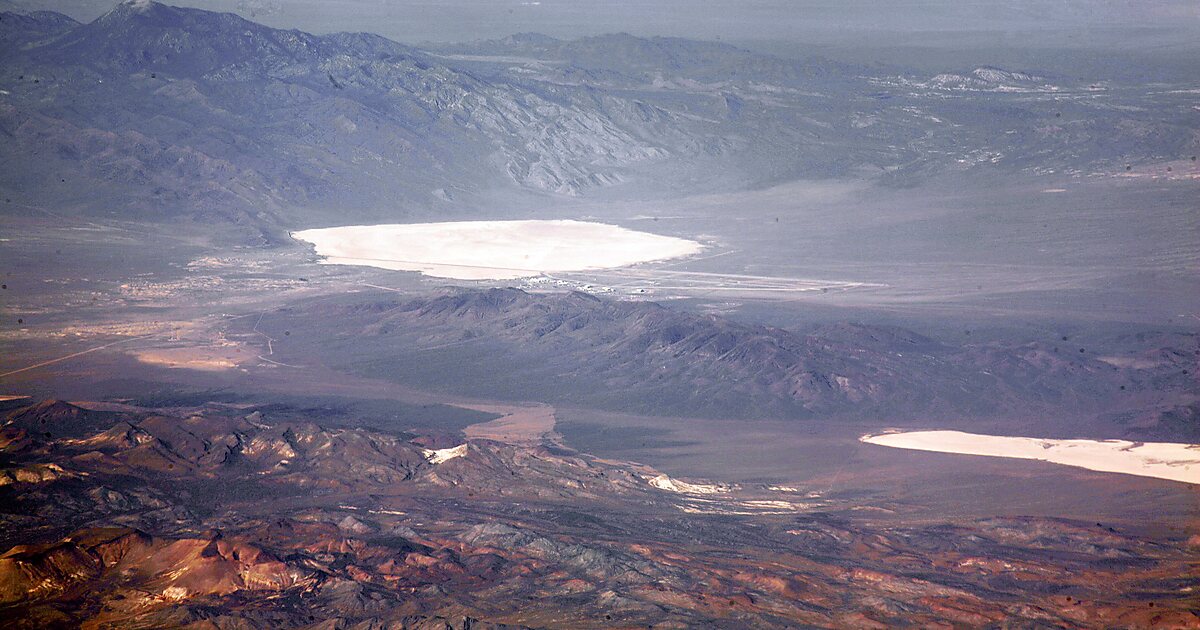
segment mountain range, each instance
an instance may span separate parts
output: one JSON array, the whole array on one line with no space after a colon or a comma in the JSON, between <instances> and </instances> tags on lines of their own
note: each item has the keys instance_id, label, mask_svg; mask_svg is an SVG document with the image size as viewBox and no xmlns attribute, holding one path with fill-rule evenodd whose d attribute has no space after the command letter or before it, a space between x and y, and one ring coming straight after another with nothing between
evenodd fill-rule
<instances>
[{"instance_id":1,"label":"mountain range","mask_svg":"<svg viewBox=\"0 0 1200 630\"><path fill-rule=\"evenodd\" d=\"M511 289L458 289L411 299L325 299L296 303L264 315L258 328L279 339L288 330L288 342L274 347L285 356L351 357L353 361L336 367L351 372L435 387L453 387L475 395L496 395L655 414L745 418L854 419L885 417L892 421L971 421L978 419L1049 417L1038 429L1048 435L1085 433L1084 424L1102 415L1133 439L1195 440L1195 427L1173 419L1196 405L1191 375L1198 367L1194 337L1174 340L1170 346L1143 350L1143 361L1124 361L1093 355L1071 343L981 341L977 343L946 343L899 327L843 322L795 330L737 322L719 315L695 313L651 302L606 299L583 293L539 294Z\"/></svg>"},{"instance_id":2,"label":"mountain range","mask_svg":"<svg viewBox=\"0 0 1200 630\"><path fill-rule=\"evenodd\" d=\"M1199 136L1183 108L1167 118L1122 104L1135 95L1136 86L1102 86L1059 76L1052 85L1030 74L991 68L921 77L893 68L868 68L818 59L786 60L718 43L613 35L566 41L535 35L421 50L369 34L316 35L270 28L227 14L131 0L86 25L52 12L5 13L0 21L0 131L9 139L0 150L0 188L17 212L49 207L117 219L196 220L279 236L278 228L338 221L459 215L504 201L542 204L558 195L639 195L650 189L695 192L737 189L787 180L867 173L897 182L955 172L1117 172L1126 164L1195 154ZM1153 98L1180 99L1166 91Z\"/></svg>"},{"instance_id":3,"label":"mountain range","mask_svg":"<svg viewBox=\"0 0 1200 630\"><path fill-rule=\"evenodd\" d=\"M510 627L684 627L886 626L901 623L976 625L1006 623L1101 626L1188 626L1196 622L1187 573L1196 541L1168 545L1098 524L1046 518L987 518L937 524L867 527L846 518L857 509L887 510L888 500L828 497L808 489L696 485L668 478L639 464L592 457L552 441L517 446L483 439L465 440L450 452L425 450L414 433L331 428L275 416L270 410L202 404L179 416L165 410L49 400L10 410L0 432L0 614L16 628L96 627L496 629Z\"/></svg>"}]
</instances>

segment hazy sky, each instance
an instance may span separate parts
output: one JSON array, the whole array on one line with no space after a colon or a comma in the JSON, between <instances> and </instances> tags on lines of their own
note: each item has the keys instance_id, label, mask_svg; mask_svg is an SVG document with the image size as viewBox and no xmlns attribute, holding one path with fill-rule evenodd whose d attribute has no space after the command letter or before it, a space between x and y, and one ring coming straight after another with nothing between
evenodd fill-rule
<instances>
[{"instance_id":1,"label":"hazy sky","mask_svg":"<svg viewBox=\"0 0 1200 630\"><path fill-rule=\"evenodd\" d=\"M1128 27L1200 27L1200 0L174 0L168 3L234 12L273 26L295 28L317 33L344 30L376 32L401 41L456 41L498 37L516 32L535 31L565 37L621 31L644 35L654 34L739 40L765 39L770 40L811 39L813 32L861 31L1080 30ZM0 5L55 9L86 21L100 15L116 3L112 0L0 0Z\"/></svg>"}]
</instances>

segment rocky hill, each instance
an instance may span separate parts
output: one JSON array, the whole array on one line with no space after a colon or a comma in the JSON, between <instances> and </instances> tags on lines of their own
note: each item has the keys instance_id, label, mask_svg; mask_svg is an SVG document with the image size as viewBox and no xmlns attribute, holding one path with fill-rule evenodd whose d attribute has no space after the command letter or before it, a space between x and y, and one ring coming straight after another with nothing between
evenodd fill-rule
<instances>
[{"instance_id":1,"label":"rocky hill","mask_svg":"<svg viewBox=\"0 0 1200 630\"><path fill-rule=\"evenodd\" d=\"M1072 423L1120 409L1139 409L1168 400L1187 405L1196 357L1188 347L1166 353L1173 358L1133 367L1115 365L1067 343L944 343L899 328L846 323L791 330L739 323L720 316L696 314L650 302L603 299L588 294L531 294L518 289L452 290L429 298L301 305L263 318L263 327L293 330L297 351L357 358L345 369L487 395L508 395L656 414L747 417L937 419L1054 417L1047 433L1080 431ZM1155 434L1158 429L1126 427L1134 438Z\"/></svg>"},{"instance_id":2,"label":"rocky hill","mask_svg":"<svg viewBox=\"0 0 1200 630\"><path fill-rule=\"evenodd\" d=\"M850 524L844 516L860 504L797 489L745 488L676 480L634 463L597 459L553 443L514 445L475 439L447 451L429 452L413 441L362 429L332 429L255 410L242 416L221 405L200 405L189 417L172 417L152 408L99 413L60 401L13 410L3 422L8 441L0 446L0 611L9 627L380 627L416 629L675 625L717 627L864 626L911 622L923 625L1011 623L1104 627L1190 626L1196 624L1194 597L1187 595L1189 550L1177 540L1169 545L1089 524L1050 519L1000 518L947 524L877 527ZM88 420L68 437L31 428L58 425L70 418ZM57 476L26 474L39 466Z\"/></svg>"}]
</instances>

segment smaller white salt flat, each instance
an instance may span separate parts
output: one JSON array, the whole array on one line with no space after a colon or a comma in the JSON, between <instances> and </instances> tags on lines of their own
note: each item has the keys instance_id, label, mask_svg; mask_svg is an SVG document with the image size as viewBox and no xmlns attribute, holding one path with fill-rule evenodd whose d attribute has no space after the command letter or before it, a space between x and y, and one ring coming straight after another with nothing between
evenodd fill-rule
<instances>
[{"instance_id":1,"label":"smaller white salt flat","mask_svg":"<svg viewBox=\"0 0 1200 630\"><path fill-rule=\"evenodd\" d=\"M1200 483L1200 445L1177 443L1136 442L1121 440L1048 439L981 435L955 431L914 431L862 436L859 441L888 447L936 452L1036 460L1100 471L1151 477L1195 484Z\"/></svg>"}]
</instances>

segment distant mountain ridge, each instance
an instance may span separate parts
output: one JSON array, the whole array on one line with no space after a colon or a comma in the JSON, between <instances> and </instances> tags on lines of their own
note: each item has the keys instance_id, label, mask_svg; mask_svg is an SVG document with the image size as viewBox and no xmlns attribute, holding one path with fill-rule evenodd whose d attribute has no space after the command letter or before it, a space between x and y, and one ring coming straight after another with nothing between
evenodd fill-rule
<instances>
[{"instance_id":1,"label":"distant mountain ridge","mask_svg":"<svg viewBox=\"0 0 1200 630\"><path fill-rule=\"evenodd\" d=\"M83 134L111 138L135 132L169 152L187 147L210 160L225 160L248 175L253 194L234 193L217 204L257 222L253 208L312 203L352 196L354 205L367 208L415 198L428 205L433 190L453 185L486 188L507 180L532 189L569 194L619 179L622 165L663 159L670 151L630 133L603 111L584 109L569 99L482 81L392 41L366 34L314 35L268 28L230 14L172 7L153 2L124 2L94 22L65 30L43 19L43 33L58 35L18 54L1 76L21 89L8 101L9 133L36 123L38 144L10 147L4 161L19 166L38 146L51 148L47 157L87 160L99 155L133 164L131 174L97 174L95 179L141 197L136 205L149 208L163 204L162 193L175 193L170 201L203 213L213 200L178 188L200 180L229 181L134 155L111 142L82 151L57 149ZM77 170L43 163L23 175L36 181L40 172ZM16 188L37 188L14 173L7 185ZM166 185L163 168L177 183ZM153 180L158 184L148 192L142 185Z\"/></svg>"},{"instance_id":2,"label":"distant mountain ridge","mask_svg":"<svg viewBox=\"0 0 1200 630\"><path fill-rule=\"evenodd\" d=\"M65 33L80 25L77 21L65 15L49 11L36 11L27 13L5 12L0 14L0 59L30 44Z\"/></svg>"},{"instance_id":3,"label":"distant mountain ridge","mask_svg":"<svg viewBox=\"0 0 1200 630\"><path fill-rule=\"evenodd\" d=\"M18 204L138 220L199 221L282 238L285 228L322 223L468 215L517 200L544 205L556 195L586 195L611 188L615 197L729 191L799 179L870 176L899 183L956 172L1116 172L1128 163L1196 153L1200 132L1187 119L1153 116L1154 108L1126 106L1126 98L1148 98L1144 93L1091 90L1069 81L1051 86L1034 75L984 67L966 75L874 76L875 70L817 59L788 60L713 42L616 34L564 41L534 34L423 51L366 33L318 35L263 26L234 15L139 1L122 3L88 25L54 13L5 14L1 20L0 133L13 140L0 145L0 192ZM1184 98L1160 91L1154 98Z\"/></svg>"},{"instance_id":4,"label":"distant mountain ridge","mask_svg":"<svg viewBox=\"0 0 1200 630\"><path fill-rule=\"evenodd\" d=\"M310 61L333 50L322 50L324 42L321 38L296 31L277 31L246 20L232 13L219 13L176 7L148 1L126 0L93 22L83 25L57 40L47 52L53 59L55 55L65 63L81 60L98 68L128 71L157 71L194 76L243 64L261 64L269 68L277 64Z\"/></svg>"},{"instance_id":5,"label":"distant mountain ridge","mask_svg":"<svg viewBox=\"0 0 1200 630\"><path fill-rule=\"evenodd\" d=\"M768 82L796 88L816 78L852 77L866 72L866 68L814 57L797 61L757 53L725 43L693 40L675 37L639 37L625 33L614 33L580 38L575 40L562 40L535 33L523 33L502 39L447 46L451 50L468 51L478 54L520 54L555 60L572 69L608 74L629 81L652 79L657 76L675 76L697 81Z\"/></svg>"},{"instance_id":6,"label":"distant mountain ridge","mask_svg":"<svg viewBox=\"0 0 1200 630\"><path fill-rule=\"evenodd\" d=\"M930 80L931 84L948 89L1034 90L1033 89L1051 90L1058 89L1041 77L1027 73L1010 71L988 66L984 66L975 69L966 75L954 74L949 73L936 75Z\"/></svg>"},{"instance_id":7,"label":"distant mountain ridge","mask_svg":"<svg viewBox=\"0 0 1200 630\"><path fill-rule=\"evenodd\" d=\"M901 328L844 323L797 331L739 323L719 316L694 314L649 302L608 300L581 293L534 295L517 289L455 290L427 298L302 307L295 315L280 312L278 323L268 316L263 326L312 328L303 337L330 344L360 360L353 368L381 376L402 372L405 378L421 378L401 367L415 360L434 375L433 362L453 361L454 381L479 396L507 390L518 396L657 414L721 417L842 418L886 417L897 420L1026 418L1069 410L1075 416L1055 421L1058 428L1117 409L1139 409L1147 400L1186 399L1188 373L1196 358L1184 352L1152 369L1123 369L1085 354L1041 343L949 345ZM1165 435L1179 428L1166 425L1130 427L1133 436ZM306 321L338 321L336 332ZM427 356L420 348L438 348Z\"/></svg>"}]
</instances>

